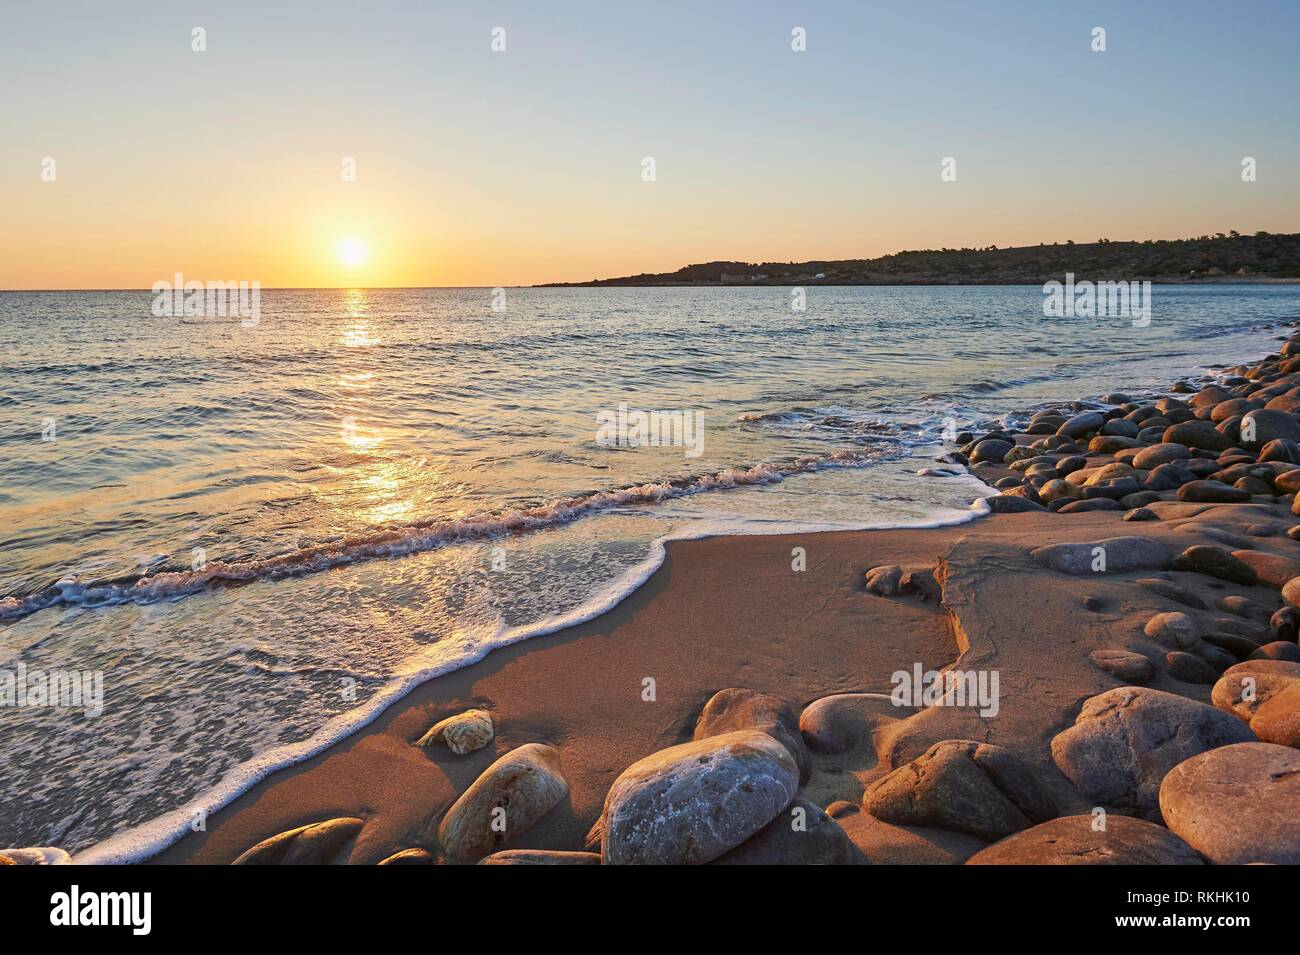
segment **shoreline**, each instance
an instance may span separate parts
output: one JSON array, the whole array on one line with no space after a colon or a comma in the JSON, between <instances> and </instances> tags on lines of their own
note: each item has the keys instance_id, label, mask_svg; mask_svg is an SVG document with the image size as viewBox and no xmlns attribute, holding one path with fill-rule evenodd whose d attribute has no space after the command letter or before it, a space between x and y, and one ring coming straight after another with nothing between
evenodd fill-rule
<instances>
[{"instance_id":1,"label":"shoreline","mask_svg":"<svg viewBox=\"0 0 1300 955\"><path fill-rule=\"evenodd\" d=\"M694 721L713 692L733 685L775 695L798 711L822 696L856 692L889 692L882 676L911 667L916 651L891 647L888 663L879 658L879 647L836 647L833 660L796 651L771 633L772 609L755 617L745 608L776 595L786 619L795 608L834 607L836 623L860 622L864 600L881 622L867 626L868 636L924 622L913 599L889 602L864 591L862 573L890 558L943 579L955 550L984 549L989 557L1015 540L1054 544L1083 532L1105 538L1131 529L1114 510L1066 516L1033 509L981 522L975 504L961 523L937 527L714 536L665 543L658 566L615 603L490 652L474 663L393 694L365 722L290 765L267 769L207 817L207 831L187 834L154 854L137 853L135 861L225 863L267 837L332 818L363 818L362 833L337 860L372 864L409 848L437 855L436 819L494 758L528 743L542 743L579 756L563 761L571 798L507 847L575 852L600 811L600 800L623 767L659 749L689 741ZM978 848L941 830L883 824L869 814L840 807L837 820L859 848L868 844L881 861L962 861ZM597 708L623 713L603 729L597 714L571 708L601 682L601 671L635 663L611 642L634 644L644 671L654 655L680 685L659 714L640 729L634 724L648 715L599 688ZM916 744L893 744L887 752L818 758L820 772L801 791L801 797L821 794L820 808L854 801L896 761L922 755ZM489 747L467 756L411 745L437 720L480 705L496 715L496 737ZM946 582L919 602L927 613L944 607L949 644L935 666L952 666L971 655L970 625L951 608L959 599ZM1040 745L1011 719L1005 732L1061 804L1086 810ZM708 651L725 656L687 680L683 664L703 652L695 611L711 603L723 607L725 619L747 620L754 630L710 635ZM1173 529L1218 530L1234 522L1220 512L1212 522L1172 501L1172 511L1159 525L1140 525L1161 540ZM1295 545L1278 537L1289 503L1254 496L1245 519L1277 523L1269 554ZM772 568L797 545L808 550L808 576L770 577ZM987 485L1024 479L1004 463L977 463L969 472ZM1078 626L1097 611L1065 606L1081 599L1076 587L1058 601L1060 613ZM763 632L768 665L751 674L747 636ZM78 854L77 862L114 861L116 836ZM791 652L782 686L769 650L774 639ZM1107 685L1073 671L1064 684L1101 693ZM645 621L673 621L677 630L666 640L646 631ZM1208 689L1173 683L1182 696L1209 703ZM767 575L767 584L755 591L737 584L736 576ZM1024 494L997 494L996 511L1030 498ZM902 723L945 723L930 708ZM858 680L826 671L835 664L857 666ZM189 829L189 806L175 820L174 833ZM1114 451L1090 454L1102 465L1116 462ZM1059 707L1054 722L1036 731L1065 729ZM815 553L832 568L814 576ZM543 700L532 688L538 683L554 684ZM996 578L973 590L996 590L1004 583ZM556 677L556 668L574 670L580 679ZM331 793L352 791L352 808ZM1034 436L1021 434L1015 444L1025 448ZM921 628L939 641L931 619ZM1149 685L1164 688L1162 673ZM1214 534L1197 540L1213 546ZM1182 533L1170 545L1191 539Z\"/></svg>"}]
</instances>

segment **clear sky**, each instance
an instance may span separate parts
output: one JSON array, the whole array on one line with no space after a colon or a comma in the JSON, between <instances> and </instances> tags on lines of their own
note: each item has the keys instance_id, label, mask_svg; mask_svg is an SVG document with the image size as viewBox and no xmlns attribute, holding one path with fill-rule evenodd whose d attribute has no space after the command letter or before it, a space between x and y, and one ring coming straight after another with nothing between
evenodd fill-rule
<instances>
[{"instance_id":1,"label":"clear sky","mask_svg":"<svg viewBox=\"0 0 1300 955\"><path fill-rule=\"evenodd\" d=\"M258 280L265 286L508 285L670 270L692 262L867 257L908 248L1190 236L1219 230L1300 232L1300 4L1292 0L1069 2L648 2L552 0L537 2L148 0L4 2L0 10L0 288L146 287L177 272L202 280ZM942 158L956 158L956 182L940 180ZM1257 182L1240 179L1245 155L1257 160ZM1092 52L1092 29L1105 27L1107 52ZM791 50L793 28L806 29L806 53ZM206 53L191 50L194 27L206 30ZM343 157L356 159L356 182L343 181ZM506 51L491 50L494 27L505 28ZM654 158L656 181L642 181L642 158Z\"/></svg>"}]
</instances>

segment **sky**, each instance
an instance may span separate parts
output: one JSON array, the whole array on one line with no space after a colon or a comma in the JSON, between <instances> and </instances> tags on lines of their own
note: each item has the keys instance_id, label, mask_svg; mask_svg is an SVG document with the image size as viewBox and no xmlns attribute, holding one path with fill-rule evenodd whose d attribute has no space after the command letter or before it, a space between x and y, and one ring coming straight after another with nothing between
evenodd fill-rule
<instances>
[{"instance_id":1,"label":"sky","mask_svg":"<svg viewBox=\"0 0 1300 955\"><path fill-rule=\"evenodd\" d=\"M0 288L148 288L163 278L261 282L263 287L504 286L662 271L711 260L782 261L871 257L905 249L1182 237L1225 231L1300 232L1299 5L1295 0L1214 2L932 2L567 2L247 2L4 0L0 4ZM1256 181L1242 182L1242 158L1256 159ZM806 50L792 50L794 28L805 30ZM1093 51L1095 27L1104 27L1106 50ZM940 176L947 157L955 159L955 180ZM492 50L496 28L504 29L505 51ZM202 28L206 50L194 51L194 28Z\"/></svg>"}]
</instances>

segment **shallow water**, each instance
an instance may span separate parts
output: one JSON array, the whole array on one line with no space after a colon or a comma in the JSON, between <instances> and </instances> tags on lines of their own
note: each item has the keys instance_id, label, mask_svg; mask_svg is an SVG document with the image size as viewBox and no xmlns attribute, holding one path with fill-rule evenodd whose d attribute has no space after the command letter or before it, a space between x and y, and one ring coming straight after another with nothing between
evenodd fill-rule
<instances>
[{"instance_id":1,"label":"shallow water","mask_svg":"<svg viewBox=\"0 0 1300 955\"><path fill-rule=\"evenodd\" d=\"M1136 329L1128 319L1044 319L1040 288L810 288L806 312L791 311L789 289L509 289L498 312L490 290L264 291L255 328L231 319L156 319L148 292L0 293L0 666L103 672L104 713L46 707L0 708L6 786L0 792L0 845L56 844L77 851L116 835L112 858L129 858L165 842L169 825L128 832L168 812L213 804L271 768L316 750L428 675L465 665L491 648L608 608L656 566L665 537L963 520L981 488L971 479L919 478L947 418L964 428L1050 404L1120 390L1133 394L1272 350L1279 322L1300 317L1300 287L1155 287L1151 325ZM601 446L596 414L628 409L698 413L704 421L700 448Z\"/></svg>"}]
</instances>

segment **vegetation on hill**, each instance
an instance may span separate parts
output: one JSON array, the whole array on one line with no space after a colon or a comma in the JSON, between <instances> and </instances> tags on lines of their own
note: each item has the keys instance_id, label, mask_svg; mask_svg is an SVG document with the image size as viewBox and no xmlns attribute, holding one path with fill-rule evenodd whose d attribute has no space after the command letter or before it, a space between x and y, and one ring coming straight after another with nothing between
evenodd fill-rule
<instances>
[{"instance_id":1,"label":"vegetation on hill","mask_svg":"<svg viewBox=\"0 0 1300 955\"><path fill-rule=\"evenodd\" d=\"M1275 235L1263 232L1243 236L1234 231L1178 240L1114 241L1103 239L1083 245L1072 242L1000 249L996 247L905 251L873 259L755 263L719 261L687 266L674 272L630 276L573 283L549 283L553 286L653 286L829 284L834 285L974 284L1038 284L1073 273L1077 280L1150 280L1164 282L1300 279L1300 234Z\"/></svg>"}]
</instances>

